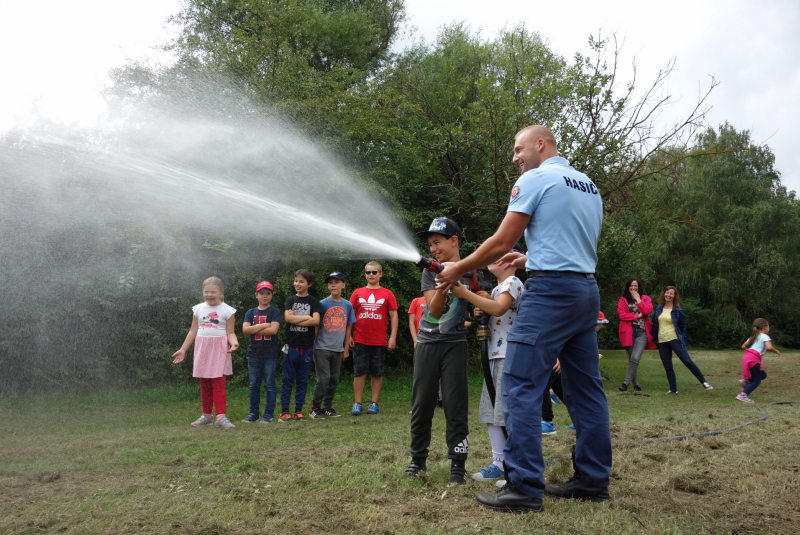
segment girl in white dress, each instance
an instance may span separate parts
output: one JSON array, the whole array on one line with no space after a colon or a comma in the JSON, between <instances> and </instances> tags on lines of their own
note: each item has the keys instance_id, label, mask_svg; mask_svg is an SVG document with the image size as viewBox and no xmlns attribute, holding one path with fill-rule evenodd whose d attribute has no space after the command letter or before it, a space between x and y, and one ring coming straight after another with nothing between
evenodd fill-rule
<instances>
[{"instance_id":1,"label":"girl in white dress","mask_svg":"<svg viewBox=\"0 0 800 535\"><path fill-rule=\"evenodd\" d=\"M203 282L203 292L204 302L192 307L193 318L190 330L181 348L173 354L175 364L182 362L189 347L194 343L193 376L199 378L201 389L202 415L190 425L194 427L210 425L227 429L235 427L226 416L226 396L225 375L232 375L231 353L240 346L234 332L234 315L237 310L224 303L224 289L222 281L216 277L210 277ZM216 411L216 421L212 417L214 407Z\"/></svg>"}]
</instances>

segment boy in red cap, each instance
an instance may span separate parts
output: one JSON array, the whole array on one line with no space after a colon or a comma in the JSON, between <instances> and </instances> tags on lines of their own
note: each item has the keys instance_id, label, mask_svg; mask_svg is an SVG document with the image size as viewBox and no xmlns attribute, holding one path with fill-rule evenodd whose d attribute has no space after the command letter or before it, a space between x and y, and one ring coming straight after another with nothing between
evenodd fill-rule
<instances>
[{"instance_id":1,"label":"boy in red cap","mask_svg":"<svg viewBox=\"0 0 800 535\"><path fill-rule=\"evenodd\" d=\"M261 423L272 423L277 396L276 371L279 353L277 334L280 327L280 311L275 307L270 305L273 295L273 285L268 281L262 281L257 285L255 295L259 305L245 313L243 324L243 333L251 336L248 348L248 369L250 381L250 413L241 421L251 423L259 420L260 389L263 380L266 391L266 405Z\"/></svg>"}]
</instances>

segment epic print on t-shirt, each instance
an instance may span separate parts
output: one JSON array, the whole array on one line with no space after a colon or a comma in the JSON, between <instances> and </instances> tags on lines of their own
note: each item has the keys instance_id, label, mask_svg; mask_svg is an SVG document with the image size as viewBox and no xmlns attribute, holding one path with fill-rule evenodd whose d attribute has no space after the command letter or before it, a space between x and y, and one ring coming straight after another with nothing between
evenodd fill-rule
<instances>
[{"instance_id":1,"label":"epic print on t-shirt","mask_svg":"<svg viewBox=\"0 0 800 535\"><path fill-rule=\"evenodd\" d=\"M290 347L305 348L312 348L314 344L315 334L315 328L306 326L302 326L291 324L286 322L286 336L285 341ZM309 295L301 297L296 295L287 298L285 308L287 311L291 310L294 316L311 316L315 313L322 314L322 308L319 301L314 297Z\"/></svg>"}]
</instances>

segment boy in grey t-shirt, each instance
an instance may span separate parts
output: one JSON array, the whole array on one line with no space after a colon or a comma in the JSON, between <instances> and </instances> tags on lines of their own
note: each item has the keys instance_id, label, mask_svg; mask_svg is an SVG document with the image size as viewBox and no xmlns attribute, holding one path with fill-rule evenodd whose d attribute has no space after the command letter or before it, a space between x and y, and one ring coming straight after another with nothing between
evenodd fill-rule
<instances>
[{"instance_id":1,"label":"boy in grey t-shirt","mask_svg":"<svg viewBox=\"0 0 800 535\"><path fill-rule=\"evenodd\" d=\"M333 399L338 386L341 364L349 355L349 344L351 337L352 326L356 319L352 304L346 299L341 298L345 285L345 276L340 272L332 272L325 279L331 295L320 302L323 312L317 331L314 356L317 380L312 399L311 419L342 416L332 408Z\"/></svg>"},{"instance_id":2,"label":"boy in grey t-shirt","mask_svg":"<svg viewBox=\"0 0 800 535\"><path fill-rule=\"evenodd\" d=\"M438 384L441 376L444 409L446 420L446 439L451 466L451 475L448 486L465 484L467 480L465 464L469 449L466 321L468 317L468 304L466 300L457 298L451 293L437 287L434 273L424 271L422 275L421 288L426 300L414 353L414 370L412 392L411 449L412 461L404 473L410 477L416 477L425 470L431 438L432 419L437 400ZM463 235L455 221L440 217L434 219L428 231L417 233L421 237L427 239L431 252L439 262L454 262L460 260L459 247Z\"/></svg>"}]
</instances>

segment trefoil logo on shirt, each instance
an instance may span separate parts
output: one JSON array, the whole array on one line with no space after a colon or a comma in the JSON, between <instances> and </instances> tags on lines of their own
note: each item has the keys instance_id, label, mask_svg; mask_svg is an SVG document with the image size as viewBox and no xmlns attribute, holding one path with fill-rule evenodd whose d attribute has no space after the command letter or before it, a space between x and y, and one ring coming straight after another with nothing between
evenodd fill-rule
<instances>
[{"instance_id":1,"label":"trefoil logo on shirt","mask_svg":"<svg viewBox=\"0 0 800 535\"><path fill-rule=\"evenodd\" d=\"M371 294L368 299L359 298L360 307L364 309L364 312L361 312L358 317L360 319L373 319L382 320L383 318L382 314L376 312L384 306L385 299L381 298L376 301L374 294Z\"/></svg>"},{"instance_id":2,"label":"trefoil logo on shirt","mask_svg":"<svg viewBox=\"0 0 800 535\"><path fill-rule=\"evenodd\" d=\"M371 294L367 300L363 298L359 298L359 302L362 307L368 310L377 310L383 306L385 299L381 298L376 301L374 294Z\"/></svg>"}]
</instances>

